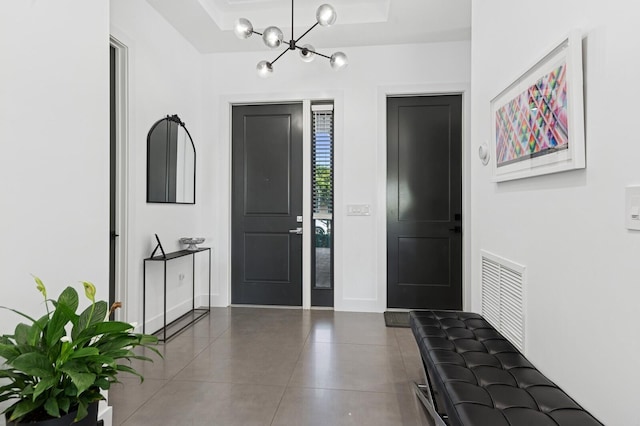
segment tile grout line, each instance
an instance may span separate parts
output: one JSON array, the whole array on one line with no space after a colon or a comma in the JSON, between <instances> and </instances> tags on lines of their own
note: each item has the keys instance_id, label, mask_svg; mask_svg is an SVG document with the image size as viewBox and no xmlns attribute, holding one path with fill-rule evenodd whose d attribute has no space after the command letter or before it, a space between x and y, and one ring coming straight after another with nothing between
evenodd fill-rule
<instances>
[{"instance_id":1,"label":"tile grout line","mask_svg":"<svg viewBox=\"0 0 640 426\"><path fill-rule=\"evenodd\" d=\"M113 426L120 426L126 424L126 422L134 416L137 412L157 395L169 382L169 380L162 380L166 383L164 383L160 386L156 392L155 392L141 404L139 404L137 408L127 417L120 423L118 425L114 424ZM154 380L159 380L157 379L151 379Z\"/></svg>"},{"instance_id":2,"label":"tile grout line","mask_svg":"<svg viewBox=\"0 0 640 426\"><path fill-rule=\"evenodd\" d=\"M229 330L230 326L229 324L221 333L212 340L204 348L197 352L189 362L181 369L177 373L170 377L165 379L153 379L156 380L162 380L165 382L158 388L159 389L155 392L141 404L127 417L118 425L113 425L116 426L124 425L130 419L142 408L147 404L161 391L168 385L172 382L174 378L196 359L195 358L208 348L217 340ZM168 342L163 342L164 346ZM196 335L192 337L197 338ZM164 356L163 361L164 363Z\"/></svg>"},{"instance_id":3,"label":"tile grout line","mask_svg":"<svg viewBox=\"0 0 640 426\"><path fill-rule=\"evenodd\" d=\"M301 348L295 363L293 369L285 386L284 387L282 395L274 411L271 422L270 421L270 426L273 426L277 414L286 393L290 385L293 376L299 363L308 341L309 341L313 327L311 318L310 320L311 324L309 330Z\"/></svg>"},{"instance_id":4,"label":"tile grout line","mask_svg":"<svg viewBox=\"0 0 640 426\"><path fill-rule=\"evenodd\" d=\"M220 337L227 333L230 327L231 319L229 319L229 322L226 328L217 336L212 340L210 340L208 344L199 351L195 353L192 359L181 369L172 376L169 380L170 382L190 365L194 362L197 357L206 350L210 348ZM197 338L196 335L192 337Z\"/></svg>"}]
</instances>

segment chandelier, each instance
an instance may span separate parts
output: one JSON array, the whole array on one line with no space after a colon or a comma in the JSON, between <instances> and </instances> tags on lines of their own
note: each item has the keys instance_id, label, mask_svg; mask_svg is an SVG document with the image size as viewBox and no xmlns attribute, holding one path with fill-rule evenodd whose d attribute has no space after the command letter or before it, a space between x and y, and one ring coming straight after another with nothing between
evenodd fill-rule
<instances>
[{"instance_id":1,"label":"chandelier","mask_svg":"<svg viewBox=\"0 0 640 426\"><path fill-rule=\"evenodd\" d=\"M346 54L342 52L337 52L330 56L317 52L313 46L309 44L299 45L300 40L318 25L329 27L335 23L337 16L335 9L330 4L323 4L317 9L316 16L316 23L300 36L296 39L294 35L294 0L291 1L291 40L284 40L284 35L281 29L275 26L270 26L265 29L263 33L254 31L253 26L249 20L245 18L241 18L236 21L234 29L235 34L241 39L246 39L255 34L260 35L267 47L274 49L283 44L288 46L280 55L270 62L265 60L259 62L256 67L258 75L265 78L270 76L273 72L273 64L289 51L299 50L300 57L305 62L311 62L316 55L329 59L330 65L334 70L338 70L346 66L348 62Z\"/></svg>"}]
</instances>

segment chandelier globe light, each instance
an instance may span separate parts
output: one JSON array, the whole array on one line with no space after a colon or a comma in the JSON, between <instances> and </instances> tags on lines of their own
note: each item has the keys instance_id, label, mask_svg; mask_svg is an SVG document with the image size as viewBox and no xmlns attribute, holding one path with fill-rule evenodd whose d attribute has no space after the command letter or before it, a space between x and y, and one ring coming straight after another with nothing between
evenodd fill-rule
<instances>
[{"instance_id":1,"label":"chandelier globe light","mask_svg":"<svg viewBox=\"0 0 640 426\"><path fill-rule=\"evenodd\" d=\"M303 62L312 62L315 57L314 52L315 54L315 49L312 45L308 44L302 45L299 53Z\"/></svg>"},{"instance_id":2,"label":"chandelier globe light","mask_svg":"<svg viewBox=\"0 0 640 426\"><path fill-rule=\"evenodd\" d=\"M348 65L348 59L345 53L341 52L335 52L330 58L330 63L331 67L335 70L338 70Z\"/></svg>"},{"instance_id":3,"label":"chandelier globe light","mask_svg":"<svg viewBox=\"0 0 640 426\"><path fill-rule=\"evenodd\" d=\"M234 32L238 38L242 39L246 39L250 37L253 33L253 27L250 21L244 18L241 18L236 21L234 28Z\"/></svg>"},{"instance_id":4,"label":"chandelier globe light","mask_svg":"<svg viewBox=\"0 0 640 426\"><path fill-rule=\"evenodd\" d=\"M283 43L287 46L285 50L272 61L268 61L264 60L259 62L256 67L258 75L265 78L273 75L273 64L277 61L289 50L293 51L298 50L302 61L307 62L311 62L317 55L328 59L333 70L338 70L348 65L348 58L344 52L336 52L330 56L317 52L313 46L309 44L299 45L300 40L318 25L328 27L334 24L337 18L337 14L334 8L328 4L323 4L319 6L316 12L316 23L300 36L296 39L294 35L294 0L291 0L291 40L285 40L283 31L279 28L275 26L269 26L262 33L255 31L251 22L245 18L241 18L237 20L234 26L234 32L239 39L246 39L255 34L261 36L265 45L272 49L279 48Z\"/></svg>"},{"instance_id":5,"label":"chandelier globe light","mask_svg":"<svg viewBox=\"0 0 640 426\"><path fill-rule=\"evenodd\" d=\"M265 45L270 48L275 48L279 47L283 40L284 36L283 32L279 28L274 26L270 26L264 30L262 37Z\"/></svg>"},{"instance_id":6,"label":"chandelier globe light","mask_svg":"<svg viewBox=\"0 0 640 426\"><path fill-rule=\"evenodd\" d=\"M335 10L331 5L327 4L322 4L317 10L316 15L316 19L318 23L322 26L330 26L334 24L337 18L337 14Z\"/></svg>"},{"instance_id":7,"label":"chandelier globe light","mask_svg":"<svg viewBox=\"0 0 640 426\"><path fill-rule=\"evenodd\" d=\"M256 67L258 75L263 78L266 78L270 76L273 72L273 68L271 63L267 61L263 60L258 63Z\"/></svg>"}]
</instances>

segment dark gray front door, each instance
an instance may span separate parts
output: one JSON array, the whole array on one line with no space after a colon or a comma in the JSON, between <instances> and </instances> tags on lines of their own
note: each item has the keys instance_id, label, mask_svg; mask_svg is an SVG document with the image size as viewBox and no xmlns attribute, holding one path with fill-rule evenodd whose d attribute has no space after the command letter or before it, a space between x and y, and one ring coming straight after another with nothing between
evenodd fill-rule
<instances>
[{"instance_id":1,"label":"dark gray front door","mask_svg":"<svg viewBox=\"0 0 640 426\"><path fill-rule=\"evenodd\" d=\"M302 235L294 231L303 225L296 220L302 215L302 103L297 104L271 105L233 106L232 114L232 304L283 305L302 306Z\"/></svg>"},{"instance_id":2,"label":"dark gray front door","mask_svg":"<svg viewBox=\"0 0 640 426\"><path fill-rule=\"evenodd\" d=\"M460 95L408 97L387 98L387 268L388 272L387 285L388 307L407 308L462 309L462 177L462 99Z\"/></svg>"}]
</instances>

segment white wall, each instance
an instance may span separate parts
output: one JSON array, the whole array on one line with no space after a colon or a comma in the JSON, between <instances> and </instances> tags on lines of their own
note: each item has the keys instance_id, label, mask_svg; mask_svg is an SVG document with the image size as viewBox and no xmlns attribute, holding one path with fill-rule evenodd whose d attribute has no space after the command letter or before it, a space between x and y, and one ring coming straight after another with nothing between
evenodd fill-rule
<instances>
[{"instance_id":1,"label":"white wall","mask_svg":"<svg viewBox=\"0 0 640 426\"><path fill-rule=\"evenodd\" d=\"M472 152L477 152L478 145L490 139L489 101L573 28L584 29L585 113L587 168L583 170L498 184L490 183L490 168L482 166L476 156L471 166L472 198L473 309L480 311L480 250L485 249L527 266L527 355L533 363L608 426L639 424L637 417L639 370L634 367L640 348L637 320L640 296L640 233L624 229L624 186L640 183L640 150L636 129L640 91L637 81L640 58L636 53L639 39L637 27L640 6L626 1L540 0L534 5L540 15L532 15L531 4L504 0L493 0L473 4L472 39Z\"/></svg>"},{"instance_id":2,"label":"white wall","mask_svg":"<svg viewBox=\"0 0 640 426\"><path fill-rule=\"evenodd\" d=\"M384 93L412 92L418 94L434 91L463 91L468 86L470 71L470 44L466 42L334 49L346 51L351 65L337 73L332 71L327 60L320 58L309 64L300 62L297 54L288 53L276 63L274 75L268 79L260 79L255 72L255 65L262 59L272 59L278 54L263 48L260 40L249 39L246 43L255 43L260 52L237 54L213 54L207 56L204 70L205 88L205 131L214 135L210 163L215 165L206 180L207 192L213 195L204 222L211 223L215 255L214 266L214 302L223 305L229 301L230 166L229 103L332 98L336 100L335 207L335 306L336 310L381 311L386 307L386 276L379 273L382 264L386 264L384 225L385 188L384 181L386 166L383 161L386 139L379 136L380 121L384 119ZM373 211L370 217L346 217L346 204L371 204ZM327 49L320 52L330 54L333 50Z\"/></svg>"},{"instance_id":3,"label":"white wall","mask_svg":"<svg viewBox=\"0 0 640 426\"><path fill-rule=\"evenodd\" d=\"M384 224L384 165L380 160L385 140L378 138L382 89L404 94L410 86L413 93L426 93L435 87L442 88L448 84L458 92L468 88L470 71L469 60L469 43L432 44L343 49L350 55L351 65L343 72L334 74L326 60L305 64L292 54L283 57L277 64L276 76L268 80L257 78L254 65L266 55L271 58L273 52L265 50L258 53L200 55L144 1L111 0L111 34L128 47L129 65L129 211L127 317L130 321L142 320L142 260L153 248L153 233L159 233L166 250L178 249L177 239L182 236L202 235L208 238L206 245L213 247L213 304L226 306L229 302L230 165L229 148L229 102L251 102L331 98L336 100L337 129L336 188L338 218L336 228L336 308L346 310L383 311L386 304L385 278L376 272L385 259L384 231L380 229L380 219ZM153 122L168 113L178 113L186 123L194 139L198 155L197 176L197 204L193 206L145 204L146 166L146 135ZM363 218L345 217L343 205L349 203L367 203L374 207L374 215ZM170 308L186 300L189 288L177 288L177 292L170 295ZM160 293L156 293L151 309L147 314L147 319L157 316L161 301ZM175 287L176 276L185 269L177 264L169 273L169 287ZM149 282L159 283L153 272L147 278Z\"/></svg>"},{"instance_id":4,"label":"white wall","mask_svg":"<svg viewBox=\"0 0 640 426\"><path fill-rule=\"evenodd\" d=\"M39 275L48 287L50 297L56 297L65 286L73 284L84 301L80 279L95 282L99 298L108 298L109 194L109 136L108 1L59 0L55 2L3 1L0 16L0 51L3 55L0 70L0 286L0 305L13 307L38 316L44 313L41 296L36 290L30 274ZM11 332L19 319L15 314L0 309L0 333Z\"/></svg>"},{"instance_id":5,"label":"white wall","mask_svg":"<svg viewBox=\"0 0 640 426\"><path fill-rule=\"evenodd\" d=\"M203 190L204 170L211 167L207 154L210 138L204 138L202 131L202 56L144 0L110 0L110 34L127 47L129 88L128 99L128 135L128 235L124 237L128 244L127 287L124 298L128 321L142 321L142 301L143 259L149 256L155 245L154 234L158 233L166 253L184 248L177 240L181 237L203 236L204 230L201 212L204 200L210 196ZM169 114L178 114L193 138L197 157L196 205L146 204L147 135L153 123ZM184 258L168 263L168 309L191 306L191 258ZM162 285L162 263L148 264L147 285L147 319L160 319L163 300ZM147 331L155 331L159 322L153 322ZM177 309L170 315L169 320L185 310ZM186 277L181 282L177 277L184 273Z\"/></svg>"}]
</instances>

